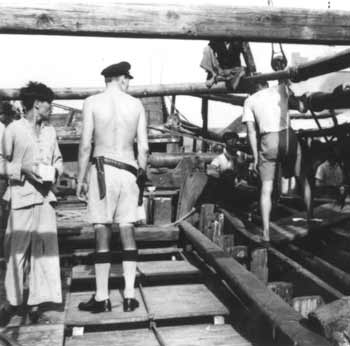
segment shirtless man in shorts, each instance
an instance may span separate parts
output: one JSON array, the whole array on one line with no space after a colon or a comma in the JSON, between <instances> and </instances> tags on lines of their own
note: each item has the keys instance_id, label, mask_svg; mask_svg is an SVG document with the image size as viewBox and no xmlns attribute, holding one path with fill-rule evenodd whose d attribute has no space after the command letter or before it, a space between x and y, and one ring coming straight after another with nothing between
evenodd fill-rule
<instances>
[{"instance_id":1,"label":"shirtless man in shorts","mask_svg":"<svg viewBox=\"0 0 350 346\"><path fill-rule=\"evenodd\" d=\"M129 80L133 78L129 73L130 63L122 62L105 68L101 73L105 77L106 88L103 92L87 98L84 103L83 110L83 125L82 136L79 151L79 160L77 193L78 199L85 200L87 191L84 181L91 152L92 138L94 142L93 160L90 170L88 188L88 215L90 223L94 226L96 243L95 264L96 286L96 292L88 302L79 303L79 309L96 313L100 312L111 311L111 304L109 298L108 283L111 258L110 250L111 228L112 223L119 224L120 233L123 250L123 268L125 284L123 307L125 311L132 311L140 305L135 298L134 286L136 271L137 250L134 233L134 224L137 220L137 209L139 201L139 189L137 183L137 178L144 177L146 167L148 150L147 125L144 108L140 101L126 93L129 85ZM137 161L134 152L134 142L137 138Z\"/></svg>"},{"instance_id":2,"label":"shirtless man in shorts","mask_svg":"<svg viewBox=\"0 0 350 346\"><path fill-rule=\"evenodd\" d=\"M302 158L301 148L296 135L290 126L290 122L288 112L288 106L289 96L293 97L286 81L280 81L278 85L263 89L250 96L244 103L242 122L246 123L249 142L253 154L254 162L254 170L259 173L262 183L260 199L260 203L263 226L263 236L265 241L270 241L269 230L269 225L272 201L271 200L276 169L281 163L283 176L287 178L294 176L301 185L303 189L304 200L307 210L307 218L309 221L312 217L312 198L310 185L306 173L305 161Z\"/></svg>"}]
</instances>

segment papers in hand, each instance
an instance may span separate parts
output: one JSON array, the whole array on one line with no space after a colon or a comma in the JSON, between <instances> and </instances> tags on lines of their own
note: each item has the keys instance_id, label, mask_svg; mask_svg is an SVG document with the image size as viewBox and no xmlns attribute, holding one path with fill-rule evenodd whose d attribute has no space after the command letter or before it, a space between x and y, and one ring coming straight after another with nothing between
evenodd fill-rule
<instances>
[{"instance_id":1,"label":"papers in hand","mask_svg":"<svg viewBox=\"0 0 350 346\"><path fill-rule=\"evenodd\" d=\"M38 166L38 174L44 182L49 182L53 183L55 180L55 168L52 166L39 163Z\"/></svg>"}]
</instances>

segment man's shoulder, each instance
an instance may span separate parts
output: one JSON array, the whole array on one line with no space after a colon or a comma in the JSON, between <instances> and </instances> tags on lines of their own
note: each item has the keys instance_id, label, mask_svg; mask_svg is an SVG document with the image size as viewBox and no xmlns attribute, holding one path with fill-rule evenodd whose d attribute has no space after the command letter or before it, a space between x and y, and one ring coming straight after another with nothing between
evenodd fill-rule
<instances>
[{"instance_id":1,"label":"man's shoulder","mask_svg":"<svg viewBox=\"0 0 350 346\"><path fill-rule=\"evenodd\" d=\"M24 121L21 117L20 119L13 120L10 124L9 123L5 129L8 131L13 131L20 128L24 127Z\"/></svg>"}]
</instances>

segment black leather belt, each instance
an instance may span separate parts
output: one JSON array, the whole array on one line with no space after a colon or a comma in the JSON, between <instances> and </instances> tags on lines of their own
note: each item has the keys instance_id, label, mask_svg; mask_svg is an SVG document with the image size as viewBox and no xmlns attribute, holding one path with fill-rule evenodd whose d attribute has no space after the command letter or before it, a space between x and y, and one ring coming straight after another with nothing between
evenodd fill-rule
<instances>
[{"instance_id":1,"label":"black leather belt","mask_svg":"<svg viewBox=\"0 0 350 346\"><path fill-rule=\"evenodd\" d=\"M103 157L103 163L107 165L109 165L115 167L119 169L122 169L127 171L134 175L136 178L137 176L138 169L133 166L120 161L114 160L109 158ZM96 164L96 158L93 158L92 163L95 164Z\"/></svg>"}]
</instances>

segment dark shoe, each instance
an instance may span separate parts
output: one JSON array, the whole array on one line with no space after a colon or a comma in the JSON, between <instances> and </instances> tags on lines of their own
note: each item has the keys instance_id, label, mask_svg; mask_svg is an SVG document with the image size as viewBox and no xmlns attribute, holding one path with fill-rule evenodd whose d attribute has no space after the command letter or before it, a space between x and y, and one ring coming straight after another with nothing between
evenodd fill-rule
<instances>
[{"instance_id":1,"label":"dark shoe","mask_svg":"<svg viewBox=\"0 0 350 346\"><path fill-rule=\"evenodd\" d=\"M130 312L135 310L135 309L139 307L139 303L136 299L132 298L125 298L123 302L123 308L124 312Z\"/></svg>"},{"instance_id":2,"label":"dark shoe","mask_svg":"<svg viewBox=\"0 0 350 346\"><path fill-rule=\"evenodd\" d=\"M90 299L89 301L80 303L78 306L79 310L85 311L89 311L93 313L108 312L112 311L110 299L108 299L101 301L96 301L95 299L95 295L93 295Z\"/></svg>"},{"instance_id":3,"label":"dark shoe","mask_svg":"<svg viewBox=\"0 0 350 346\"><path fill-rule=\"evenodd\" d=\"M41 312L38 306L32 306L29 308L28 315L30 320L32 324L37 324L39 319L41 315Z\"/></svg>"},{"instance_id":4,"label":"dark shoe","mask_svg":"<svg viewBox=\"0 0 350 346\"><path fill-rule=\"evenodd\" d=\"M10 306L2 307L2 309L0 311L0 327L5 327L10 321L12 317L16 312L16 307L9 305Z\"/></svg>"}]
</instances>

